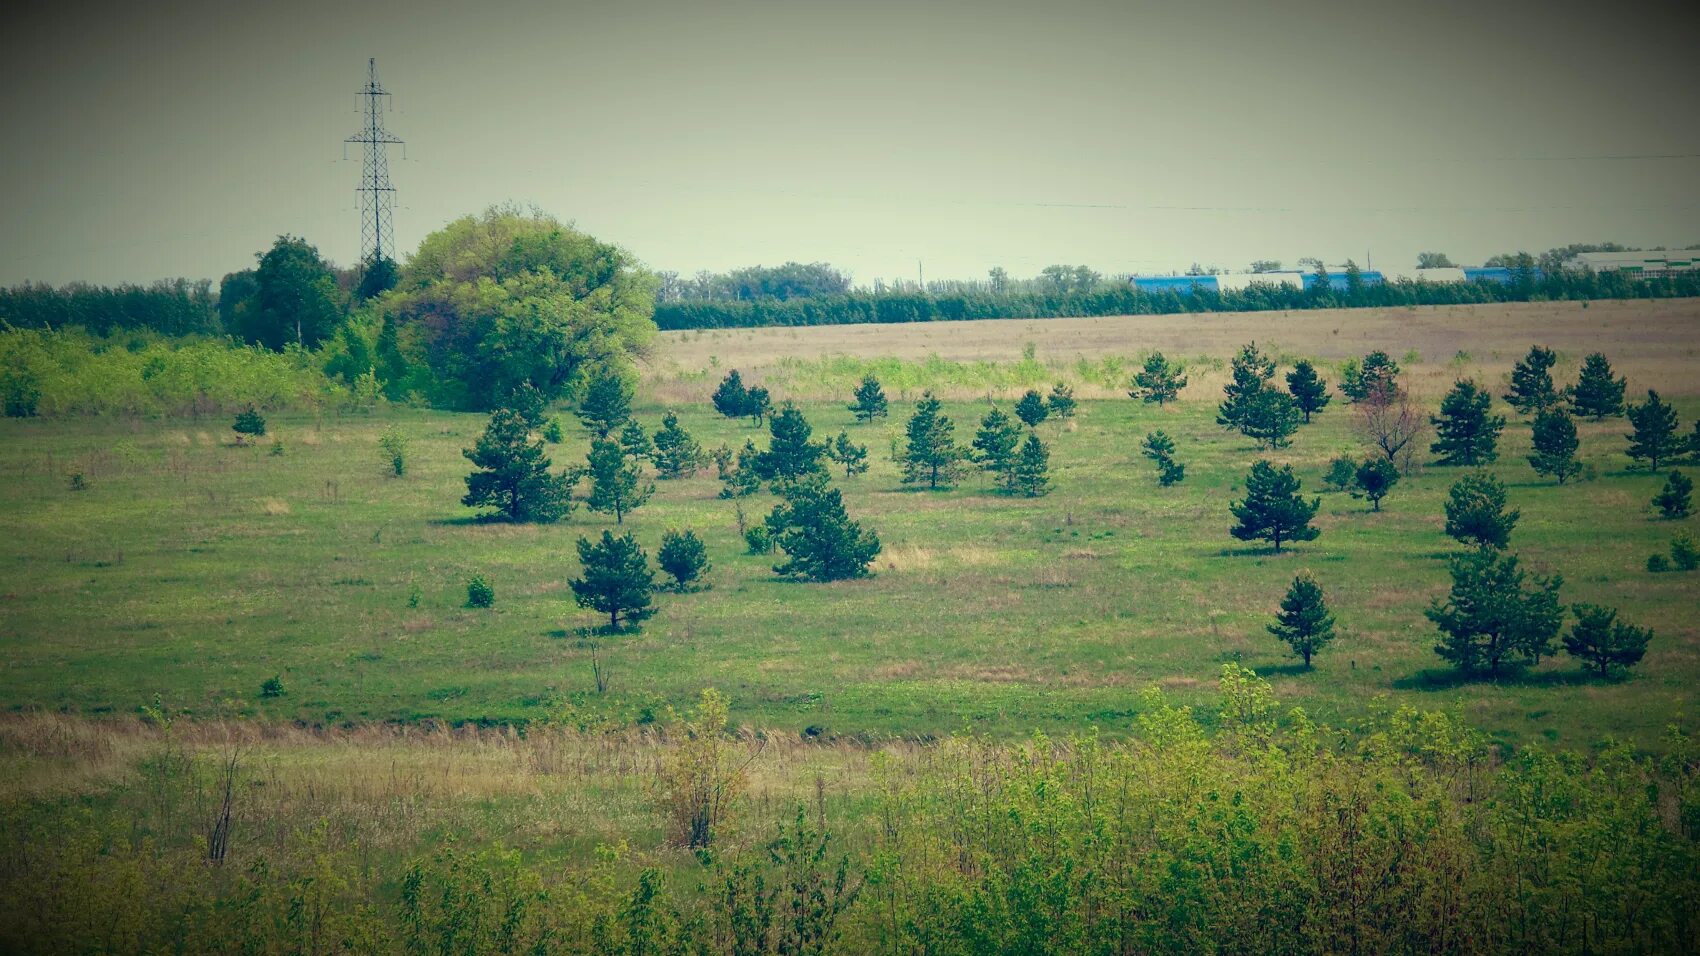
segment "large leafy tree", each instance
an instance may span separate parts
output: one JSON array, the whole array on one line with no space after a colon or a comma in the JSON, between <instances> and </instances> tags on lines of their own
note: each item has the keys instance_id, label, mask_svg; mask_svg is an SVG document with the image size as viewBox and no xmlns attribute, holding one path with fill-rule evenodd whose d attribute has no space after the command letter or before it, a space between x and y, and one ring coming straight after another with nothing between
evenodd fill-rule
<instances>
[{"instance_id":1,"label":"large leafy tree","mask_svg":"<svg viewBox=\"0 0 1700 956\"><path fill-rule=\"evenodd\" d=\"M583 537L577 540L577 548L582 568L580 577L569 582L578 606L609 615L609 630L619 630L622 616L628 624L637 623L652 615L651 596L654 586L653 573L649 566L647 555L630 533L617 538L605 530L597 543Z\"/></svg>"},{"instance_id":2,"label":"large leafy tree","mask_svg":"<svg viewBox=\"0 0 1700 956\"><path fill-rule=\"evenodd\" d=\"M1334 619L1327 606L1323 592L1309 571L1304 571L1295 577L1281 604L1275 624L1267 626L1269 632L1289 645L1293 652L1302 658L1305 668L1310 668L1314 654L1335 639Z\"/></svg>"},{"instance_id":3,"label":"large leafy tree","mask_svg":"<svg viewBox=\"0 0 1700 956\"><path fill-rule=\"evenodd\" d=\"M1592 353L1585 359L1577 383L1568 389L1567 393L1573 413L1579 417L1590 417L1597 421L1609 416L1615 416L1623 413L1626 378L1614 378L1610 363L1602 353Z\"/></svg>"},{"instance_id":4,"label":"large leafy tree","mask_svg":"<svg viewBox=\"0 0 1700 956\"><path fill-rule=\"evenodd\" d=\"M572 508L571 491L578 477L576 473L558 475L550 472L551 461L544 451L544 442L531 439L532 428L522 413L513 409L498 409L491 417L486 429L474 448L462 453L479 469L465 478L468 491L461 501L469 507L493 507L495 511L486 515L514 522L553 522L567 515Z\"/></svg>"},{"instance_id":5,"label":"large leafy tree","mask_svg":"<svg viewBox=\"0 0 1700 956\"><path fill-rule=\"evenodd\" d=\"M1330 401L1327 382L1319 376L1313 364L1308 360L1299 360L1285 378L1293 401L1302 413L1304 422L1308 425L1313 414L1319 413Z\"/></svg>"},{"instance_id":6,"label":"large leafy tree","mask_svg":"<svg viewBox=\"0 0 1700 956\"><path fill-rule=\"evenodd\" d=\"M233 330L245 340L279 351L292 342L312 349L333 335L345 316L345 297L338 287L336 275L314 247L300 237L281 235L267 252L258 254L249 299L232 305Z\"/></svg>"},{"instance_id":7,"label":"large leafy tree","mask_svg":"<svg viewBox=\"0 0 1700 956\"><path fill-rule=\"evenodd\" d=\"M951 484L961 477L964 452L955 442L953 422L941 412L941 402L930 391L924 393L907 425L907 445L901 461L904 483L909 484L925 482L929 489Z\"/></svg>"},{"instance_id":8,"label":"large leafy tree","mask_svg":"<svg viewBox=\"0 0 1700 956\"><path fill-rule=\"evenodd\" d=\"M1576 428L1570 416L1560 407L1555 406L1540 409L1532 424L1532 452L1527 459L1537 473L1554 477L1560 485L1581 471L1581 465L1576 456L1580 445Z\"/></svg>"},{"instance_id":9,"label":"large leafy tree","mask_svg":"<svg viewBox=\"0 0 1700 956\"><path fill-rule=\"evenodd\" d=\"M1559 398L1549 370L1556 364L1556 354L1551 350L1537 345L1532 347L1527 356L1516 363L1511 375L1510 388L1504 399L1520 412L1526 414L1537 413L1556 404Z\"/></svg>"},{"instance_id":10,"label":"large leafy tree","mask_svg":"<svg viewBox=\"0 0 1700 956\"><path fill-rule=\"evenodd\" d=\"M1646 403L1630 404L1627 409L1627 416L1632 427L1627 453L1630 458L1648 463L1650 471L1657 473L1661 462L1681 454L1685 443L1678 433L1678 420L1674 408L1662 400L1656 391L1648 390Z\"/></svg>"},{"instance_id":11,"label":"large leafy tree","mask_svg":"<svg viewBox=\"0 0 1700 956\"><path fill-rule=\"evenodd\" d=\"M1176 363L1170 363L1161 352L1153 352L1145 361L1140 372L1135 374L1133 386L1128 393L1130 397L1149 403L1157 403L1160 407L1177 398L1179 393L1187 384L1184 367Z\"/></svg>"},{"instance_id":12,"label":"large leafy tree","mask_svg":"<svg viewBox=\"0 0 1700 956\"><path fill-rule=\"evenodd\" d=\"M815 473L782 488L783 499L766 520L767 527L787 559L773 569L780 575L816 581L831 581L864 577L881 547L877 535L849 518L838 489L830 488L825 474Z\"/></svg>"},{"instance_id":13,"label":"large leafy tree","mask_svg":"<svg viewBox=\"0 0 1700 956\"><path fill-rule=\"evenodd\" d=\"M398 287L383 300L400 327L398 342L410 362L430 369L426 382L434 402L452 407L486 408L500 401L520 383L530 382L552 400L576 388L589 372L618 367L643 348L655 329L652 319L656 280L624 252L543 214L504 206L458 219L427 237L404 269Z\"/></svg>"},{"instance_id":14,"label":"large leafy tree","mask_svg":"<svg viewBox=\"0 0 1700 956\"><path fill-rule=\"evenodd\" d=\"M1484 471L1465 475L1451 486L1445 508L1445 533L1461 542L1482 549L1505 549L1509 544L1510 535L1520 516L1520 510L1506 510L1506 492L1504 486L1497 478Z\"/></svg>"},{"instance_id":15,"label":"large leafy tree","mask_svg":"<svg viewBox=\"0 0 1700 956\"><path fill-rule=\"evenodd\" d=\"M1491 396L1470 380L1459 380L1441 402L1440 415L1430 418L1436 430L1436 440L1430 446L1431 452L1438 454L1440 465L1478 466L1490 463L1497 458L1497 439L1505 424L1505 418L1491 414Z\"/></svg>"},{"instance_id":16,"label":"large leafy tree","mask_svg":"<svg viewBox=\"0 0 1700 956\"><path fill-rule=\"evenodd\" d=\"M1451 561L1452 586L1446 601L1435 600L1425 614L1443 634L1435 653L1467 673L1483 671L1497 678L1506 667L1537 662L1553 651L1553 643L1564 617L1559 601L1560 577L1535 578L1529 587L1516 557L1484 548L1455 556Z\"/></svg>"},{"instance_id":17,"label":"large leafy tree","mask_svg":"<svg viewBox=\"0 0 1700 956\"><path fill-rule=\"evenodd\" d=\"M1302 485L1289 466L1283 466L1278 470L1266 460L1258 460L1247 475L1244 499L1231 505L1231 509L1238 522L1229 532L1239 540L1267 540L1273 543L1275 552L1280 553L1282 541L1306 541L1315 539L1321 532L1310 524L1320 505L1319 497L1306 501L1299 492Z\"/></svg>"}]
</instances>

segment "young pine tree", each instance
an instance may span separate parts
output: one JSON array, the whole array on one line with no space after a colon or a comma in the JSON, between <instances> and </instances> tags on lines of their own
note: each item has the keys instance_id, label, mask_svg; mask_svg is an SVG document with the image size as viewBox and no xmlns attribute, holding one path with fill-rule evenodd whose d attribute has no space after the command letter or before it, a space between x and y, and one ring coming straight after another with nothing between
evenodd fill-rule
<instances>
[{"instance_id":1,"label":"young pine tree","mask_svg":"<svg viewBox=\"0 0 1700 956\"><path fill-rule=\"evenodd\" d=\"M265 419L254 407L250 407L236 415L232 427L239 443L267 435L267 424Z\"/></svg>"},{"instance_id":2,"label":"young pine tree","mask_svg":"<svg viewBox=\"0 0 1700 956\"><path fill-rule=\"evenodd\" d=\"M623 516L642 506L656 490L653 484L643 482L636 461L629 461L621 446L613 441L598 439L593 441L588 457L588 475L593 485L585 503L593 511L615 514L617 524L623 524Z\"/></svg>"},{"instance_id":3,"label":"young pine tree","mask_svg":"<svg viewBox=\"0 0 1700 956\"><path fill-rule=\"evenodd\" d=\"M1478 472L1464 476L1451 486L1445 509L1445 533L1462 543L1481 549L1503 550L1508 547L1510 535L1520 516L1520 510L1506 510L1506 492L1502 483L1490 474Z\"/></svg>"},{"instance_id":4,"label":"young pine tree","mask_svg":"<svg viewBox=\"0 0 1700 956\"><path fill-rule=\"evenodd\" d=\"M1341 392L1354 404L1367 401L1391 401L1397 398L1400 390L1397 381L1401 368L1385 351L1375 350L1364 356L1362 360L1347 363L1342 370Z\"/></svg>"},{"instance_id":5,"label":"young pine tree","mask_svg":"<svg viewBox=\"0 0 1700 956\"><path fill-rule=\"evenodd\" d=\"M1440 456L1439 464L1449 466L1476 466L1490 463L1497 458L1497 438L1505 423L1504 417L1491 415L1491 396L1469 380L1459 380L1441 403L1440 415L1430 418L1436 432L1436 439L1429 449Z\"/></svg>"},{"instance_id":6,"label":"young pine tree","mask_svg":"<svg viewBox=\"0 0 1700 956\"><path fill-rule=\"evenodd\" d=\"M761 386L753 386L746 391L745 406L745 414L752 419L753 424L759 427L769 415L772 409L771 399L768 390Z\"/></svg>"},{"instance_id":7,"label":"young pine tree","mask_svg":"<svg viewBox=\"0 0 1700 956\"><path fill-rule=\"evenodd\" d=\"M473 449L464 450L463 455L479 469L465 477L468 491L461 502L468 507L494 507L495 511L481 516L515 522L554 522L567 515L572 508L571 491L578 478L576 473L556 475L550 473L551 459L545 454L543 441L531 441L530 432L520 412L510 409L499 409L493 413L485 431Z\"/></svg>"},{"instance_id":8,"label":"young pine tree","mask_svg":"<svg viewBox=\"0 0 1700 956\"><path fill-rule=\"evenodd\" d=\"M888 413L888 403L880 382L873 374L869 373L863 379L854 392L854 400L849 407L859 422L869 422L878 417L885 417Z\"/></svg>"},{"instance_id":9,"label":"young pine tree","mask_svg":"<svg viewBox=\"0 0 1700 956\"><path fill-rule=\"evenodd\" d=\"M1326 381L1319 377L1313 364L1307 360L1300 360L1286 377L1289 392L1298 409L1302 412L1304 424L1310 423L1312 415L1321 412L1331 400Z\"/></svg>"},{"instance_id":10,"label":"young pine tree","mask_svg":"<svg viewBox=\"0 0 1700 956\"><path fill-rule=\"evenodd\" d=\"M1504 397L1507 402L1524 415L1538 413L1556 405L1559 399L1550 372L1556 361L1555 352L1540 346L1532 346L1527 356L1516 363L1511 375L1510 389Z\"/></svg>"},{"instance_id":11,"label":"young pine tree","mask_svg":"<svg viewBox=\"0 0 1700 956\"><path fill-rule=\"evenodd\" d=\"M1535 579L1530 589L1515 557L1486 548L1457 555L1451 561L1452 588L1446 601L1435 600L1425 614L1443 634L1435 653L1467 673L1483 671L1496 679L1505 667L1537 662L1553 651L1553 642L1563 622L1563 611L1558 601L1561 578Z\"/></svg>"},{"instance_id":12,"label":"young pine tree","mask_svg":"<svg viewBox=\"0 0 1700 956\"><path fill-rule=\"evenodd\" d=\"M835 441L827 447L827 456L845 469L845 478L851 478L868 470L868 451L866 446L853 443L846 430L841 430Z\"/></svg>"},{"instance_id":13,"label":"young pine tree","mask_svg":"<svg viewBox=\"0 0 1700 956\"><path fill-rule=\"evenodd\" d=\"M503 406L519 413L529 430L537 431L545 429L549 402L542 392L528 381L524 381L512 390Z\"/></svg>"},{"instance_id":14,"label":"young pine tree","mask_svg":"<svg viewBox=\"0 0 1700 956\"><path fill-rule=\"evenodd\" d=\"M749 414L749 395L738 370L734 369L729 371L712 395L711 402L718 413L727 418L741 418Z\"/></svg>"},{"instance_id":15,"label":"young pine tree","mask_svg":"<svg viewBox=\"0 0 1700 956\"><path fill-rule=\"evenodd\" d=\"M788 485L782 490L783 500L765 520L772 538L788 559L774 568L775 572L784 576L823 582L863 577L880 551L879 537L848 517L839 490L830 488L825 475L815 474Z\"/></svg>"},{"instance_id":16,"label":"young pine tree","mask_svg":"<svg viewBox=\"0 0 1700 956\"><path fill-rule=\"evenodd\" d=\"M638 623L652 615L651 596L654 585L646 554L630 533L617 538L605 530L597 544L581 536L576 543L581 563L581 577L570 581L577 605L609 615L609 630L620 630L622 616L628 624Z\"/></svg>"},{"instance_id":17,"label":"young pine tree","mask_svg":"<svg viewBox=\"0 0 1700 956\"><path fill-rule=\"evenodd\" d=\"M964 452L955 442L953 422L940 412L941 404L930 392L925 392L907 426L907 445L902 456L903 482L907 484L925 482L929 489L951 484L961 477Z\"/></svg>"},{"instance_id":18,"label":"young pine tree","mask_svg":"<svg viewBox=\"0 0 1700 956\"><path fill-rule=\"evenodd\" d=\"M1354 486L1357 469L1351 459L1344 457L1337 457L1332 459L1323 480L1329 490L1340 492L1347 491Z\"/></svg>"},{"instance_id":19,"label":"young pine tree","mask_svg":"<svg viewBox=\"0 0 1700 956\"><path fill-rule=\"evenodd\" d=\"M1175 444L1161 429L1147 434L1142 444L1142 454L1153 461L1158 470L1159 486L1168 487L1184 480L1185 466L1174 459Z\"/></svg>"},{"instance_id":20,"label":"young pine tree","mask_svg":"<svg viewBox=\"0 0 1700 956\"><path fill-rule=\"evenodd\" d=\"M601 371L589 382L576 414L594 438L606 438L630 418L632 391L625 379L614 371Z\"/></svg>"},{"instance_id":21,"label":"young pine tree","mask_svg":"<svg viewBox=\"0 0 1700 956\"><path fill-rule=\"evenodd\" d=\"M1309 571L1304 571L1295 577L1282 602L1274 624L1266 627L1270 633L1289 645L1293 653L1301 657L1307 670L1312 666L1312 656L1335 639L1334 620L1326 604L1323 592Z\"/></svg>"},{"instance_id":22,"label":"young pine tree","mask_svg":"<svg viewBox=\"0 0 1700 956\"><path fill-rule=\"evenodd\" d=\"M1142 370L1135 375L1133 386L1128 392L1129 396L1147 403L1157 403L1160 407L1177 398L1179 393L1187 384L1183 366L1170 363L1161 352L1155 352L1145 360Z\"/></svg>"},{"instance_id":23,"label":"young pine tree","mask_svg":"<svg viewBox=\"0 0 1700 956\"><path fill-rule=\"evenodd\" d=\"M1015 405L1015 411L1018 418L1030 428L1036 427L1048 417L1049 409L1042 395L1036 390L1028 390Z\"/></svg>"},{"instance_id":24,"label":"young pine tree","mask_svg":"<svg viewBox=\"0 0 1700 956\"><path fill-rule=\"evenodd\" d=\"M828 451L825 444L812 441L812 428L803 415L794 405L788 403L768 421L771 435L770 448L755 459L755 469L762 479L773 482L777 486L823 470L822 460Z\"/></svg>"},{"instance_id":25,"label":"young pine tree","mask_svg":"<svg viewBox=\"0 0 1700 956\"><path fill-rule=\"evenodd\" d=\"M1628 405L1627 414L1633 430L1629 437L1628 456L1636 461L1648 461L1650 471L1656 473L1661 462L1680 455L1685 444L1678 434L1678 421L1674 408L1661 400L1656 390L1648 390L1648 399L1645 403Z\"/></svg>"},{"instance_id":26,"label":"young pine tree","mask_svg":"<svg viewBox=\"0 0 1700 956\"><path fill-rule=\"evenodd\" d=\"M682 532L669 530L664 533L657 555L657 564L660 570L672 577L674 582L671 589L679 593L697 589L697 582L711 567L703 542L690 530Z\"/></svg>"},{"instance_id":27,"label":"young pine tree","mask_svg":"<svg viewBox=\"0 0 1700 956\"><path fill-rule=\"evenodd\" d=\"M660 478L665 479L688 478L704 466L705 458L702 447L680 424L676 414L669 410L664 416L662 426L655 434L653 440L653 460Z\"/></svg>"},{"instance_id":28,"label":"young pine tree","mask_svg":"<svg viewBox=\"0 0 1700 956\"><path fill-rule=\"evenodd\" d=\"M1527 459L1537 473L1555 478L1560 486L1579 473L1582 467L1576 456L1579 446L1576 428L1569 414L1559 406L1540 408L1532 424L1532 453Z\"/></svg>"},{"instance_id":29,"label":"young pine tree","mask_svg":"<svg viewBox=\"0 0 1700 956\"><path fill-rule=\"evenodd\" d=\"M1400 479L1399 469L1390 461L1382 457L1368 457L1358 466L1353 475L1354 497L1362 497L1371 501L1373 511L1380 511L1380 501L1387 496Z\"/></svg>"},{"instance_id":30,"label":"young pine tree","mask_svg":"<svg viewBox=\"0 0 1700 956\"><path fill-rule=\"evenodd\" d=\"M1046 399L1046 403L1050 414L1061 420L1065 420L1073 417L1077 409L1077 403L1071 387L1062 382L1056 382Z\"/></svg>"},{"instance_id":31,"label":"young pine tree","mask_svg":"<svg viewBox=\"0 0 1700 956\"><path fill-rule=\"evenodd\" d=\"M1021 427L1002 410L994 407L984 417L972 445L973 460L993 476L1000 488L1007 493L1013 493L1013 467L1017 455L1022 432Z\"/></svg>"},{"instance_id":32,"label":"young pine tree","mask_svg":"<svg viewBox=\"0 0 1700 956\"><path fill-rule=\"evenodd\" d=\"M1616 416L1623 413L1623 402L1626 386L1626 378L1613 378L1613 371L1606 357L1600 353L1593 353L1586 358L1576 384L1566 391L1574 414L1579 417L1590 417L1597 421L1609 416Z\"/></svg>"},{"instance_id":33,"label":"young pine tree","mask_svg":"<svg viewBox=\"0 0 1700 956\"><path fill-rule=\"evenodd\" d=\"M1653 635L1652 631L1616 620L1617 610L1590 604L1577 604L1571 607L1578 621L1564 638L1562 642L1567 653L1605 677L1616 671L1625 670L1640 662Z\"/></svg>"},{"instance_id":34,"label":"young pine tree","mask_svg":"<svg viewBox=\"0 0 1700 956\"><path fill-rule=\"evenodd\" d=\"M624 454L636 463L653 457L655 449L647 431L634 419L626 422L619 433L618 442Z\"/></svg>"},{"instance_id":35,"label":"young pine tree","mask_svg":"<svg viewBox=\"0 0 1700 956\"><path fill-rule=\"evenodd\" d=\"M1650 502L1659 509L1662 519L1675 520L1686 518L1691 514L1692 506L1691 495L1694 482L1679 471L1673 470L1668 477L1664 488Z\"/></svg>"},{"instance_id":36,"label":"young pine tree","mask_svg":"<svg viewBox=\"0 0 1700 956\"><path fill-rule=\"evenodd\" d=\"M761 490L762 479L755 465L761 454L751 441L747 440L737 455L735 466L724 471L721 477L724 486L719 494L721 499L736 499L753 495Z\"/></svg>"},{"instance_id":37,"label":"young pine tree","mask_svg":"<svg viewBox=\"0 0 1700 956\"><path fill-rule=\"evenodd\" d=\"M1219 407L1217 422L1225 428L1244 432L1249 409L1269 388L1269 382L1275 372L1275 361L1262 354L1253 341L1243 347L1232 361L1231 379L1224 387L1224 400Z\"/></svg>"},{"instance_id":38,"label":"young pine tree","mask_svg":"<svg viewBox=\"0 0 1700 956\"><path fill-rule=\"evenodd\" d=\"M1048 476L1049 456L1048 450L1035 433L1029 432L1011 468L1011 492L1029 498L1041 496L1049 492L1049 480Z\"/></svg>"},{"instance_id":39,"label":"young pine tree","mask_svg":"<svg viewBox=\"0 0 1700 956\"><path fill-rule=\"evenodd\" d=\"M1300 422L1299 409L1291 397L1272 388L1266 388L1247 397L1240 409L1239 431L1257 442L1259 450L1284 448L1288 445Z\"/></svg>"},{"instance_id":40,"label":"young pine tree","mask_svg":"<svg viewBox=\"0 0 1700 956\"><path fill-rule=\"evenodd\" d=\"M1299 493L1301 485L1289 465L1277 470L1267 460L1259 460L1253 466L1246 479L1246 494L1243 500L1231 504L1231 511L1239 522L1229 530L1235 538L1243 541L1260 540L1271 541L1278 555L1283 541L1307 541L1315 539L1321 532L1309 524L1320 506L1320 499L1305 500Z\"/></svg>"}]
</instances>

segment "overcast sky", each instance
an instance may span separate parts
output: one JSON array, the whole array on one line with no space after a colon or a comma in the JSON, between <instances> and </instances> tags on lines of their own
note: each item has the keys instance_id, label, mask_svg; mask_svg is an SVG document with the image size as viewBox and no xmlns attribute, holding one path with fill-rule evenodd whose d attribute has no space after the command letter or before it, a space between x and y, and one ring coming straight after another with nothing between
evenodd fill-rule
<instances>
[{"instance_id":1,"label":"overcast sky","mask_svg":"<svg viewBox=\"0 0 1700 956\"><path fill-rule=\"evenodd\" d=\"M373 3L21 4L0 15L0 282L216 277L244 266L278 233L302 234L339 263L359 258L358 152L341 144L359 125L356 96L370 55L394 96L389 125L408 145L392 159L398 243L405 251L447 220L504 200L535 204L660 268L688 272L791 260L834 262L862 281L887 277L977 277L996 264L1026 276L1052 262L1085 263L1109 273L1316 256L1406 266L1425 248L1473 262L1499 251L1610 239L1644 246L1700 243L1700 63L1691 46L1696 15L1666 0L1621 9L1560 3L1153 2L703 2L696 0L455 4Z\"/></svg>"}]
</instances>

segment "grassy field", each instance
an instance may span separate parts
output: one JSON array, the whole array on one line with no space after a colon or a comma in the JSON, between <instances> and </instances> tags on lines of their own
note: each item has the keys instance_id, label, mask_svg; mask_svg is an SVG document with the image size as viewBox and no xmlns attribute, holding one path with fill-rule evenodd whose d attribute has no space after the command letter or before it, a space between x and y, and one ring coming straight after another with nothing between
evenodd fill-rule
<instances>
[{"instance_id":1,"label":"grassy field","mask_svg":"<svg viewBox=\"0 0 1700 956\"><path fill-rule=\"evenodd\" d=\"M709 685L729 694L739 723L836 735L931 735L970 727L1002 736L1096 724L1112 734L1127 729L1141 688L1156 683L1182 703L1208 699L1221 663L1239 659L1271 679L1280 698L1337 722L1403 703L1452 708L1506 742L1588 745L1610 734L1651 746L1663 726L1690 708L1700 669L1696 576L1647 573L1644 560L1690 522L1655 521L1646 503L1663 481L1627 466L1623 420L1582 424L1583 455L1598 479L1557 488L1527 468L1527 424L1507 428L1497 469L1523 513L1513 546L1536 571L1564 574L1564 600L1611 604L1658 633L1644 665L1625 682L1587 680L1567 658L1501 684L1457 683L1431 650L1435 634L1421 610L1446 587L1442 502L1456 470L1431 467L1401 483L1378 515L1347 495L1324 494L1320 538L1277 556L1230 538L1228 504L1257 451L1215 425L1211 363L1202 361L1184 403L1164 410L1113 397L1085 401L1075 422L1041 428L1052 449L1054 494L1034 501L997 497L981 475L940 494L903 488L889 457L908 407L894 400L892 421L854 426L839 382L879 356L897 376L935 377L965 443L992 393L1062 376L1091 391L1090 368L1154 347L1223 364L1242 340L1331 363L1377 346L1405 359L1420 395L1468 374L1498 389L1511 361L1536 340L1562 350L1561 383L1588 349L1605 348L1635 391L1652 383L1675 393L1685 432L1700 408L1692 370L1696 339L1693 303L1606 304L1380 313L1230 316L1157 318L937 325L918 332L945 338L918 346L898 327L666 335L649 364L637 417L654 429L667 402L705 445L739 444L756 430L712 415L704 398L723 369L739 365L801 403L819 436L847 428L872 451L873 471L842 483L850 510L885 542L873 579L830 585L785 583L741 547L734 508L710 473L669 483L626 523L652 553L665 528L693 528L709 545L711 591L658 597L659 612L637 635L593 636L594 614L574 607L566 582L578 572L573 542L613 524L582 509L558 526L476 524L457 500L483 417L402 410L337 418L272 417L283 451L231 445L225 420L8 420L0 424L0 561L0 706L128 715L155 696L200 716L311 722L556 720L575 725L631 724L688 702ZM1263 630L1292 575L1308 567L1325 587L1345 636L1304 673ZM1314 494L1329 458L1358 449L1339 400L1273 459L1292 463ZM1156 426L1175 436L1189 475L1183 485L1159 490L1137 442ZM414 440L409 476L388 478L376 437L392 424ZM479 573L496 587L493 610L463 609L466 580ZM571 428L556 465L581 460L587 441ZM613 674L607 694L594 693L593 657ZM259 685L277 674L288 693L264 701ZM764 495L744 503L753 521L772 504ZM1100 341L1093 351L1073 337L1088 324ZM87 490L68 490L69 473L83 473ZM1317 331L1363 318L1338 336Z\"/></svg>"}]
</instances>

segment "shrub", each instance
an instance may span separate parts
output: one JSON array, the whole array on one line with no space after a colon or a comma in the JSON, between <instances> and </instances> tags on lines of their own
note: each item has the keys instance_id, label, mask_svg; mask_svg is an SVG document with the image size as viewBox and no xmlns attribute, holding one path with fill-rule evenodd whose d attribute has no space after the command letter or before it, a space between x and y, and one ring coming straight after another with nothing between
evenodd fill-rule
<instances>
[{"instance_id":1,"label":"shrub","mask_svg":"<svg viewBox=\"0 0 1700 956\"><path fill-rule=\"evenodd\" d=\"M281 697L286 693L285 688L280 675L275 675L263 681L260 691L261 698L269 699Z\"/></svg>"},{"instance_id":2,"label":"shrub","mask_svg":"<svg viewBox=\"0 0 1700 956\"><path fill-rule=\"evenodd\" d=\"M1660 553L1656 553L1649 556L1646 563L1646 567L1649 572L1656 573L1663 573L1670 570L1670 562L1664 554Z\"/></svg>"},{"instance_id":3,"label":"shrub","mask_svg":"<svg viewBox=\"0 0 1700 956\"><path fill-rule=\"evenodd\" d=\"M1658 508L1662 518L1669 520L1687 518L1691 512L1691 494L1693 487L1693 481L1679 471L1672 470L1664 487L1652 500L1652 504Z\"/></svg>"},{"instance_id":4,"label":"shrub","mask_svg":"<svg viewBox=\"0 0 1700 956\"><path fill-rule=\"evenodd\" d=\"M774 546L772 535L765 525L753 525L743 533L749 554L756 555L764 555L772 553Z\"/></svg>"},{"instance_id":5,"label":"shrub","mask_svg":"<svg viewBox=\"0 0 1700 956\"><path fill-rule=\"evenodd\" d=\"M541 435L546 442L553 444L558 444L564 440L563 428L558 416L548 418L541 431Z\"/></svg>"},{"instance_id":6,"label":"shrub","mask_svg":"<svg viewBox=\"0 0 1700 956\"><path fill-rule=\"evenodd\" d=\"M238 441L265 436L267 426L265 418L253 407L249 407L235 416L232 427L238 436Z\"/></svg>"},{"instance_id":7,"label":"shrub","mask_svg":"<svg viewBox=\"0 0 1700 956\"><path fill-rule=\"evenodd\" d=\"M74 472L68 477L69 490L81 492L88 488L83 472Z\"/></svg>"},{"instance_id":8,"label":"shrub","mask_svg":"<svg viewBox=\"0 0 1700 956\"><path fill-rule=\"evenodd\" d=\"M379 445L387 458L394 476L401 477L405 475L407 467L407 456L410 440L392 425L379 437Z\"/></svg>"},{"instance_id":9,"label":"shrub","mask_svg":"<svg viewBox=\"0 0 1700 956\"><path fill-rule=\"evenodd\" d=\"M285 453L285 447L283 442L280 437L279 439L275 439L270 449L270 455L276 457L282 457Z\"/></svg>"},{"instance_id":10,"label":"shrub","mask_svg":"<svg viewBox=\"0 0 1700 956\"><path fill-rule=\"evenodd\" d=\"M465 606L469 608L489 608L493 606L494 600L494 592L493 588L482 575L476 575L467 583L467 595Z\"/></svg>"},{"instance_id":11,"label":"shrub","mask_svg":"<svg viewBox=\"0 0 1700 956\"><path fill-rule=\"evenodd\" d=\"M1700 550L1691 536L1685 533L1677 536L1673 539L1671 546L1671 563L1678 571L1693 571L1700 567Z\"/></svg>"}]
</instances>

